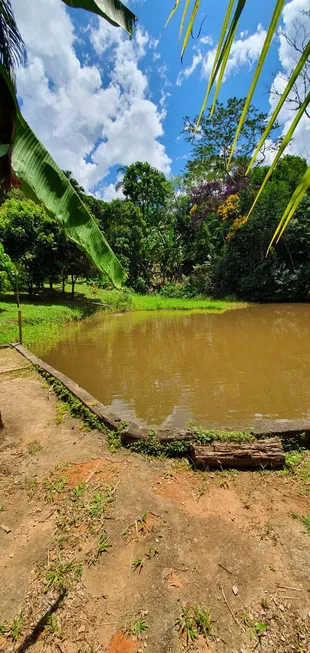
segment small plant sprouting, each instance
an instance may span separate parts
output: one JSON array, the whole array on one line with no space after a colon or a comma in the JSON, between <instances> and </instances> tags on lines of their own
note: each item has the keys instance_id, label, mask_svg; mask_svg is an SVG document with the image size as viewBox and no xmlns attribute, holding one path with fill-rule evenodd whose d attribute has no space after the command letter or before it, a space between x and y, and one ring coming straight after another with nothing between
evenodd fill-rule
<instances>
[{"instance_id":1,"label":"small plant sprouting","mask_svg":"<svg viewBox=\"0 0 310 653\"><path fill-rule=\"evenodd\" d=\"M89 560L89 565L94 564L97 562L99 557L104 553L108 552L112 545L108 543L109 541L109 537L105 530L99 535L98 545L96 549L95 553Z\"/></svg>"},{"instance_id":2,"label":"small plant sprouting","mask_svg":"<svg viewBox=\"0 0 310 653\"><path fill-rule=\"evenodd\" d=\"M84 493L87 489L87 484L82 482L78 486L74 488L72 492L71 499L74 501L80 498Z\"/></svg>"},{"instance_id":3,"label":"small plant sprouting","mask_svg":"<svg viewBox=\"0 0 310 653\"><path fill-rule=\"evenodd\" d=\"M44 629L46 634L48 635L52 634L59 633L59 625L57 619L55 615L52 614L48 616L46 624Z\"/></svg>"},{"instance_id":4,"label":"small plant sprouting","mask_svg":"<svg viewBox=\"0 0 310 653\"><path fill-rule=\"evenodd\" d=\"M67 580L72 579L79 580L82 574L83 570L83 566L79 563L74 560L69 562L65 563L59 555L55 568L47 571L46 576L46 583L44 589L45 592L57 588L61 590L65 589Z\"/></svg>"},{"instance_id":5,"label":"small plant sprouting","mask_svg":"<svg viewBox=\"0 0 310 653\"><path fill-rule=\"evenodd\" d=\"M22 631L22 630L24 623L24 614L22 610L21 612L18 616L13 619L10 629L10 634L12 638L13 641L17 641Z\"/></svg>"},{"instance_id":6,"label":"small plant sprouting","mask_svg":"<svg viewBox=\"0 0 310 653\"><path fill-rule=\"evenodd\" d=\"M138 616L133 622L131 628L131 634L138 638L140 638L143 633L145 633L148 628L148 624L143 616Z\"/></svg>"},{"instance_id":7,"label":"small plant sprouting","mask_svg":"<svg viewBox=\"0 0 310 653\"><path fill-rule=\"evenodd\" d=\"M255 634L257 636L259 641L264 634L267 628L268 628L268 624L263 622L257 622L251 618L248 611L245 611L244 615L243 616L243 621L245 625L249 627L250 635L250 640L254 639Z\"/></svg>"},{"instance_id":8,"label":"small plant sprouting","mask_svg":"<svg viewBox=\"0 0 310 653\"><path fill-rule=\"evenodd\" d=\"M113 494L114 490L112 488L108 488L105 492L98 493L92 500L89 509L89 513L92 518L96 518L101 516L105 513L107 508L109 504L115 501L115 498Z\"/></svg>"},{"instance_id":9,"label":"small plant sprouting","mask_svg":"<svg viewBox=\"0 0 310 653\"><path fill-rule=\"evenodd\" d=\"M4 511L5 510L5 506L2 504L0 504L0 513Z\"/></svg>"},{"instance_id":10,"label":"small plant sprouting","mask_svg":"<svg viewBox=\"0 0 310 653\"><path fill-rule=\"evenodd\" d=\"M68 482L66 478L62 477L55 480L46 479L44 483L44 488L46 492L47 497L50 502L53 502L56 496L64 491L66 486Z\"/></svg>"},{"instance_id":11,"label":"small plant sprouting","mask_svg":"<svg viewBox=\"0 0 310 653\"><path fill-rule=\"evenodd\" d=\"M39 440L33 440L35 441L30 442L27 447L28 452L30 455L34 455L43 449L42 448L42 447L38 441Z\"/></svg>"},{"instance_id":12,"label":"small plant sprouting","mask_svg":"<svg viewBox=\"0 0 310 653\"><path fill-rule=\"evenodd\" d=\"M206 610L197 604L193 605L187 603L182 609L180 616L176 620L175 625L176 627L186 639L186 643L187 647L191 646L198 636L202 635L206 641L212 636L212 621L210 612Z\"/></svg>"},{"instance_id":13,"label":"small plant sprouting","mask_svg":"<svg viewBox=\"0 0 310 653\"><path fill-rule=\"evenodd\" d=\"M140 575L145 562L144 559L140 558L138 558L132 562L132 566L133 570L134 571L138 570Z\"/></svg>"},{"instance_id":14,"label":"small plant sprouting","mask_svg":"<svg viewBox=\"0 0 310 653\"><path fill-rule=\"evenodd\" d=\"M24 623L24 614L22 610L21 612L18 616L14 618L11 624L12 625L4 624L0 625L0 634L9 635L14 642L16 642L21 634Z\"/></svg>"},{"instance_id":15,"label":"small plant sprouting","mask_svg":"<svg viewBox=\"0 0 310 653\"><path fill-rule=\"evenodd\" d=\"M298 513L292 513L291 516L294 519L298 519L302 522L306 529L306 533L310 536L310 514L308 515L302 515Z\"/></svg>"}]
</instances>

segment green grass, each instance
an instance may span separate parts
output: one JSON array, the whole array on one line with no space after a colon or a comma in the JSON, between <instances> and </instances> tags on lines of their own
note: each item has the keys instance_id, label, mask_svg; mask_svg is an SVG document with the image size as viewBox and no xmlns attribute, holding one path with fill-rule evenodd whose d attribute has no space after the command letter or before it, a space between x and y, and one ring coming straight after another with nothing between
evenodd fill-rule
<instances>
[{"instance_id":1,"label":"green grass","mask_svg":"<svg viewBox=\"0 0 310 653\"><path fill-rule=\"evenodd\" d=\"M39 300L21 304L22 319L23 344L27 347L35 346L37 343L52 342L56 341L60 336L64 326L71 322L75 322L85 317L89 312L89 307L81 305L59 304L55 303L47 304ZM17 307L14 301L2 301L0 304L0 345L7 344L18 341Z\"/></svg>"},{"instance_id":2,"label":"green grass","mask_svg":"<svg viewBox=\"0 0 310 653\"><path fill-rule=\"evenodd\" d=\"M62 335L64 328L69 323L75 323L97 311L111 312L169 310L202 310L212 313L220 313L228 310L247 306L243 303L220 300L214 300L210 298L184 299L167 298L156 295L139 295L126 289L122 291L114 290L104 290L90 286L85 283L76 283L76 298L72 301L69 294L70 286L66 285L66 292L63 296L59 288L52 294L30 300L25 296L21 296L21 304L23 332L23 344L27 347L34 347L40 342L40 350L44 346L56 341ZM13 293L6 295L0 303L0 345L7 344L18 341L17 307Z\"/></svg>"},{"instance_id":3,"label":"green grass","mask_svg":"<svg viewBox=\"0 0 310 653\"><path fill-rule=\"evenodd\" d=\"M194 299L177 299L155 295L139 295L128 290L102 290L98 288L89 286L85 283L76 283L76 298L71 301L68 285L64 296L57 287L54 293L29 300L26 296L21 296L21 304L23 332L23 344L27 347L34 347L40 342L40 349L58 340L69 323L75 323L97 311L114 312L137 311L176 310L202 310L211 313L221 313L227 310L245 307L244 303L206 298ZM6 295L0 303L0 345L4 345L18 341L17 307L15 301L14 295L11 293Z\"/></svg>"}]
</instances>

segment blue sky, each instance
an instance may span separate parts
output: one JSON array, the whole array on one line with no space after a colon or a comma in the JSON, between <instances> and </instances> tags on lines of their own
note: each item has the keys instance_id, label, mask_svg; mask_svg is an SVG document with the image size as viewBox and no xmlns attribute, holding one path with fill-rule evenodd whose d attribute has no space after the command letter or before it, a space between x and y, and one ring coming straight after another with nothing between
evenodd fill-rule
<instances>
[{"instance_id":1,"label":"blue sky","mask_svg":"<svg viewBox=\"0 0 310 653\"><path fill-rule=\"evenodd\" d=\"M108 200L116 196L114 187L119 166L128 165L136 160L147 160L168 175L177 175L183 171L190 148L181 135L184 116L194 117L202 103L227 1L219 0L215 3L202 0L195 24L194 35L198 33L201 22L205 17L199 39L191 40L181 64L178 34L181 11L177 12L165 30L164 24L175 0L130 0L127 4L138 16L138 28L131 42L122 30L110 27L106 22L81 10L70 10L59 0L11 0L28 52L28 63L17 74L18 91L25 117L60 165L70 170L85 188ZM269 0L248 0L228 65L228 73L219 98L224 102L231 96L245 97L249 86L252 72L261 50L274 3ZM260 109L268 112L274 101L269 94L273 77L280 69L289 72L291 64L284 39L278 35L274 42L253 102ZM289 34L302 9L310 9L310 0L287 0L281 25ZM309 125L304 121L293 150L303 155L302 147L308 137L310 142ZM287 110L282 113L281 129L287 130L292 114ZM281 91L281 80L279 75L276 82Z\"/></svg>"}]
</instances>

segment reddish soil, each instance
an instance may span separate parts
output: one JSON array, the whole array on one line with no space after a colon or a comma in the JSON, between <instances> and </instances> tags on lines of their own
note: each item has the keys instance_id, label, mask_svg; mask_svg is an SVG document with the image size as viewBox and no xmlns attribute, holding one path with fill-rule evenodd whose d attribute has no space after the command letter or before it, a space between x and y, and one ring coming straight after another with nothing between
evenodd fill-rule
<instances>
[{"instance_id":1,"label":"reddish soil","mask_svg":"<svg viewBox=\"0 0 310 653\"><path fill-rule=\"evenodd\" d=\"M0 431L0 625L0 652L44 653L178 653L186 650L186 637L175 625L185 606L200 606L212 616L211 636L194 639L192 650L202 653L249 653L254 650L266 653L310 653L310 538L301 519L292 519L292 514L309 515L310 463L308 454L296 473L280 472L194 472L182 461L147 459L123 449L116 454L109 453L104 434L96 431L86 431L78 420L64 414L59 424L59 404L53 393L17 352L0 350L0 408L5 428Z\"/></svg>"}]
</instances>

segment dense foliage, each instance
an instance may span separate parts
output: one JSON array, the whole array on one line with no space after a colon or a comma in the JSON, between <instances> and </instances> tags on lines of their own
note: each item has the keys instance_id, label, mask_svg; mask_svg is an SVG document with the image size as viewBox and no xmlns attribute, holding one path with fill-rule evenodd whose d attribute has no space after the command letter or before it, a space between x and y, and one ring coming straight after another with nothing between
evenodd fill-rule
<instances>
[{"instance_id":1,"label":"dense foliage","mask_svg":"<svg viewBox=\"0 0 310 653\"><path fill-rule=\"evenodd\" d=\"M198 295L221 297L230 296L253 301L306 301L310 290L310 195L306 194L281 241L266 258L266 251L275 228L289 199L306 170L306 160L292 155L284 156L269 180L251 215L247 215L257 191L269 168L261 163L246 178L245 169L254 144L264 125L267 116L251 107L231 168L227 174L226 160L243 102L233 98L225 105L217 105L213 118L202 121L200 134L193 139L193 123L186 119L185 130L192 143L192 155L181 178L170 180L147 163L139 162L120 170L122 178L118 185L125 198L106 202L85 193L67 170L65 173L111 244L127 275L126 287L142 292L159 292L167 297L192 297ZM2 197L0 208L0 292L18 280L19 286L31 294L42 291L46 283L49 288L70 278L73 297L75 280L79 277L103 287L109 287L108 277L100 276L83 252L67 239L60 224L46 214L44 207L26 199L20 189Z\"/></svg>"}]
</instances>

